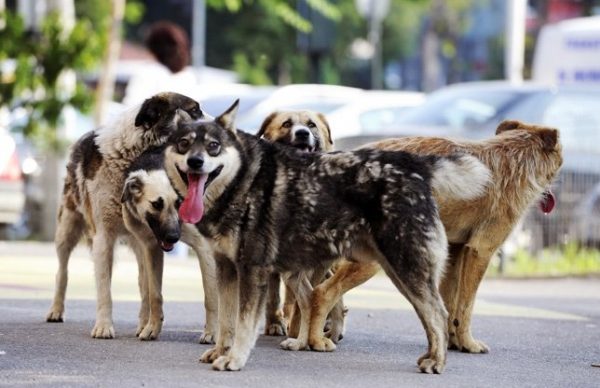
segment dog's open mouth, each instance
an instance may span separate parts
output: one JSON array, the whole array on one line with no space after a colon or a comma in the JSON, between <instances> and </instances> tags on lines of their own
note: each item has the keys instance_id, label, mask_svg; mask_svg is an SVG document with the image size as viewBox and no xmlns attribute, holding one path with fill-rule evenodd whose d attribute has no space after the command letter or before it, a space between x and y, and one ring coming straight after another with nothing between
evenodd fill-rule
<instances>
[{"instance_id":1,"label":"dog's open mouth","mask_svg":"<svg viewBox=\"0 0 600 388\"><path fill-rule=\"evenodd\" d=\"M539 202L540 208L544 214L548 214L552 211L556 204L556 199L549 187L542 195L542 197Z\"/></svg>"},{"instance_id":2,"label":"dog's open mouth","mask_svg":"<svg viewBox=\"0 0 600 388\"><path fill-rule=\"evenodd\" d=\"M173 250L174 249L174 245L175 244L164 241L160 241L160 245L162 250L165 252L169 252Z\"/></svg>"},{"instance_id":3,"label":"dog's open mouth","mask_svg":"<svg viewBox=\"0 0 600 388\"><path fill-rule=\"evenodd\" d=\"M184 179L188 186L187 194L183 201L179 210L180 217L183 222L195 224L201 220L204 212L204 206L203 199L205 190L214 179L221 173L223 166L221 165L209 174L205 174L189 172L186 175L180 169L179 173L185 175Z\"/></svg>"},{"instance_id":4,"label":"dog's open mouth","mask_svg":"<svg viewBox=\"0 0 600 388\"><path fill-rule=\"evenodd\" d=\"M297 142L291 145L300 151L308 153L313 152L315 151L315 147L310 145L310 144L303 142Z\"/></svg>"}]
</instances>

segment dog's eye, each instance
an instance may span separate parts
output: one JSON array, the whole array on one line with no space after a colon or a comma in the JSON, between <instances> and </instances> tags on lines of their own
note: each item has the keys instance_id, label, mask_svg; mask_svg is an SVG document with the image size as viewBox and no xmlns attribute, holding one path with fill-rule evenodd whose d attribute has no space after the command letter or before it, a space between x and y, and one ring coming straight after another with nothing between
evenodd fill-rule
<instances>
[{"instance_id":1,"label":"dog's eye","mask_svg":"<svg viewBox=\"0 0 600 388\"><path fill-rule=\"evenodd\" d=\"M154 209L158 211L161 211L164 207L164 202L162 198L158 198L156 201L152 201L151 203Z\"/></svg>"},{"instance_id":2,"label":"dog's eye","mask_svg":"<svg viewBox=\"0 0 600 388\"><path fill-rule=\"evenodd\" d=\"M313 122L311 121L310 120L307 124L308 127L311 128L315 128L316 126L317 125Z\"/></svg>"},{"instance_id":3,"label":"dog's eye","mask_svg":"<svg viewBox=\"0 0 600 388\"><path fill-rule=\"evenodd\" d=\"M188 149L190 145L190 141L188 139L182 138L184 139L180 139L177 144L180 151L184 151Z\"/></svg>"},{"instance_id":4,"label":"dog's eye","mask_svg":"<svg viewBox=\"0 0 600 388\"><path fill-rule=\"evenodd\" d=\"M292 122L289 120L287 120L281 125L285 128L290 128L292 126Z\"/></svg>"},{"instance_id":5,"label":"dog's eye","mask_svg":"<svg viewBox=\"0 0 600 388\"><path fill-rule=\"evenodd\" d=\"M180 198L179 198L175 201L175 205L176 209L179 209L182 203L182 199Z\"/></svg>"},{"instance_id":6,"label":"dog's eye","mask_svg":"<svg viewBox=\"0 0 600 388\"><path fill-rule=\"evenodd\" d=\"M215 141L212 141L208 143L206 147L207 151L210 155L214 156L219 153L220 149L220 145L219 143Z\"/></svg>"}]
</instances>

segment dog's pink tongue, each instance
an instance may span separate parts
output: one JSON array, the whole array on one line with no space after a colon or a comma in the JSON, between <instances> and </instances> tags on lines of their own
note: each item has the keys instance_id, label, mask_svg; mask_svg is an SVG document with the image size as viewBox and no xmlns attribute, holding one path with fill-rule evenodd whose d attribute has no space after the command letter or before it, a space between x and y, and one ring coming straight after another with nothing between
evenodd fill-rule
<instances>
[{"instance_id":1,"label":"dog's pink tongue","mask_svg":"<svg viewBox=\"0 0 600 388\"><path fill-rule=\"evenodd\" d=\"M542 197L539 203L540 207L541 210L546 214L550 213L553 209L555 207L556 201L555 197L551 190L547 189L542 195Z\"/></svg>"},{"instance_id":2,"label":"dog's pink tongue","mask_svg":"<svg viewBox=\"0 0 600 388\"><path fill-rule=\"evenodd\" d=\"M188 189L187 194L179 210L179 214L183 222L187 223L196 224L202 219L204 208L203 200L204 188L208 175L206 174L188 174Z\"/></svg>"}]
</instances>

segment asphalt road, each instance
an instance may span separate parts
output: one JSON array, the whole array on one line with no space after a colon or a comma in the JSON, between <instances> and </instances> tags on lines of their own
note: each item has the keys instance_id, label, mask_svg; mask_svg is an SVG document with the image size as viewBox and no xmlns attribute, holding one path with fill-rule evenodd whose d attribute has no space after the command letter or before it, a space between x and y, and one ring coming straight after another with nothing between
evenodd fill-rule
<instances>
[{"instance_id":1,"label":"asphalt road","mask_svg":"<svg viewBox=\"0 0 600 388\"><path fill-rule=\"evenodd\" d=\"M199 356L209 346L196 343L204 321L199 270L195 260L170 259L166 262L164 288L165 324L159 341L141 342L135 338L138 303L135 263L127 253L119 252L113 283L114 315L117 338L110 340L96 340L89 336L95 315L92 265L84 249L77 250L70 264L70 281L67 298L65 323L45 323L44 319L52 293L56 261L51 244L9 244L0 242L0 386L98 386L105 387L138 386L161 387L169 386L236 387L385 387L390 386L425 387L600 387L600 368L591 365L600 363L600 279L508 280L485 279L477 301L473 325L475 336L490 345L491 352L482 356L449 351L446 369L442 375L419 374L415 361L426 349L425 334L413 310L384 276L378 276L348 295L346 302L350 309L345 337L334 353L292 352L279 349L280 338L261 336L245 368L240 372L214 372L209 365L197 363Z\"/></svg>"}]
</instances>

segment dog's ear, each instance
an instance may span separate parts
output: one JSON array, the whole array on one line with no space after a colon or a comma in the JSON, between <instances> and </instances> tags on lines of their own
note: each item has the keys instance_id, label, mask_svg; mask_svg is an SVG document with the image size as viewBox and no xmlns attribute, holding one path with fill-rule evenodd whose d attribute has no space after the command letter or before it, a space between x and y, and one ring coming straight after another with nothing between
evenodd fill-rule
<instances>
[{"instance_id":1,"label":"dog's ear","mask_svg":"<svg viewBox=\"0 0 600 388\"><path fill-rule=\"evenodd\" d=\"M228 130L234 133L236 129L235 124L235 120L237 112L239 105L239 99L237 99L230 108L215 119L216 123Z\"/></svg>"},{"instance_id":2,"label":"dog's ear","mask_svg":"<svg viewBox=\"0 0 600 388\"><path fill-rule=\"evenodd\" d=\"M546 151L552 151L556 148L558 141L559 135L557 130L549 128L550 129L542 129L538 131L538 133L543 143L543 149Z\"/></svg>"},{"instance_id":3,"label":"dog's ear","mask_svg":"<svg viewBox=\"0 0 600 388\"><path fill-rule=\"evenodd\" d=\"M138 175L133 175L128 178L125 183L124 186L121 199L121 203L129 202L133 200L138 200L143 194L143 187L144 185L142 180Z\"/></svg>"},{"instance_id":4,"label":"dog's ear","mask_svg":"<svg viewBox=\"0 0 600 388\"><path fill-rule=\"evenodd\" d=\"M496 135L510 130L521 129L523 128L523 124L519 121L515 120L505 120L499 124L496 131Z\"/></svg>"},{"instance_id":5,"label":"dog's ear","mask_svg":"<svg viewBox=\"0 0 600 388\"><path fill-rule=\"evenodd\" d=\"M256 135L259 138L265 135L266 130L274 119L277 116L278 112L273 112L265 118L259 130Z\"/></svg>"},{"instance_id":6,"label":"dog's ear","mask_svg":"<svg viewBox=\"0 0 600 388\"><path fill-rule=\"evenodd\" d=\"M319 119L323 124L324 125L327 137L327 140L332 147L333 147L333 141L332 139L330 126L327 120L323 114L319 112L317 112L317 116Z\"/></svg>"},{"instance_id":7,"label":"dog's ear","mask_svg":"<svg viewBox=\"0 0 600 388\"><path fill-rule=\"evenodd\" d=\"M136 116L135 121L135 126L140 127L141 125L144 129L148 130L154 126L161 118L163 114L167 111L168 107L168 102L163 98L159 96L154 96L150 98L145 100Z\"/></svg>"}]
</instances>

